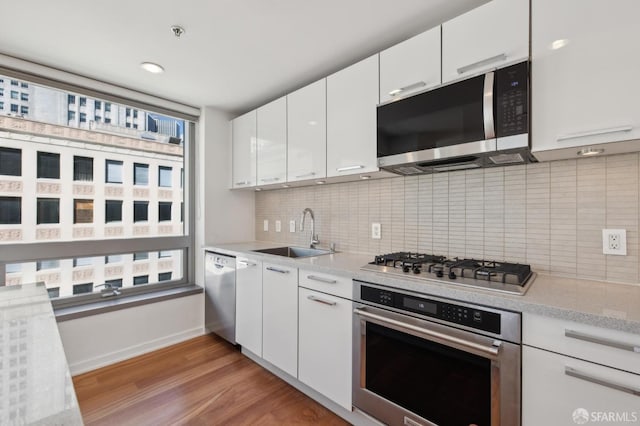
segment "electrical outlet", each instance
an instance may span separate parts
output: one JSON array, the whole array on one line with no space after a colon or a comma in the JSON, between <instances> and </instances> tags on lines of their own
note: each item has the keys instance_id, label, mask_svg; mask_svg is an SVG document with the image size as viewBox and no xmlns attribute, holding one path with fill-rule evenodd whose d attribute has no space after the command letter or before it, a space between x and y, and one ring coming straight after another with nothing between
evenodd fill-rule
<instances>
[{"instance_id":1,"label":"electrical outlet","mask_svg":"<svg viewBox=\"0 0 640 426\"><path fill-rule=\"evenodd\" d=\"M602 233L603 237L603 254L618 255L627 255L626 240L626 229L603 229Z\"/></svg>"},{"instance_id":2,"label":"electrical outlet","mask_svg":"<svg viewBox=\"0 0 640 426\"><path fill-rule=\"evenodd\" d=\"M371 228L371 238L374 239L381 239L381 224L379 223L372 223Z\"/></svg>"},{"instance_id":3,"label":"electrical outlet","mask_svg":"<svg viewBox=\"0 0 640 426\"><path fill-rule=\"evenodd\" d=\"M289 232L291 233L295 233L296 231L296 221L294 220L290 220L289 225Z\"/></svg>"},{"instance_id":4,"label":"electrical outlet","mask_svg":"<svg viewBox=\"0 0 640 426\"><path fill-rule=\"evenodd\" d=\"M263 222L263 231L267 232L269 229L269 222L266 218Z\"/></svg>"},{"instance_id":5,"label":"electrical outlet","mask_svg":"<svg viewBox=\"0 0 640 426\"><path fill-rule=\"evenodd\" d=\"M280 231L281 233L281 222L280 220L276 220L275 223L275 232L279 233Z\"/></svg>"}]
</instances>

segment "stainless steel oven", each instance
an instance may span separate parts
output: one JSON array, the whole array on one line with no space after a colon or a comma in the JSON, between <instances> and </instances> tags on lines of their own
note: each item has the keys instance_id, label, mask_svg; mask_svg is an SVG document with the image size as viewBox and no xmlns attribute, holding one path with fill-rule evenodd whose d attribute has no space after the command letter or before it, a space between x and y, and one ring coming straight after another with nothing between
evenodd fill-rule
<instances>
[{"instance_id":1,"label":"stainless steel oven","mask_svg":"<svg viewBox=\"0 0 640 426\"><path fill-rule=\"evenodd\" d=\"M520 314L421 294L358 281L354 281L354 313L353 406L388 425L516 426L520 424L521 330Z\"/></svg>"}]
</instances>

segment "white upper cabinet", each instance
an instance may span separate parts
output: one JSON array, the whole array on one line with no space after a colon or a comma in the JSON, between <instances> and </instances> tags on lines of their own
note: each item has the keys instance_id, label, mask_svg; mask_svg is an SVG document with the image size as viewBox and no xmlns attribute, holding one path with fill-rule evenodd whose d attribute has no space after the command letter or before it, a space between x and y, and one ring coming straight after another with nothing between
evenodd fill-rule
<instances>
[{"instance_id":1,"label":"white upper cabinet","mask_svg":"<svg viewBox=\"0 0 640 426\"><path fill-rule=\"evenodd\" d=\"M441 27L438 26L381 52L380 57L380 102L385 102L412 94L441 84Z\"/></svg>"},{"instance_id":2,"label":"white upper cabinet","mask_svg":"<svg viewBox=\"0 0 640 426\"><path fill-rule=\"evenodd\" d=\"M529 0L494 0L442 24L442 82L448 82L492 68L498 67L504 64L529 59Z\"/></svg>"},{"instance_id":3,"label":"white upper cabinet","mask_svg":"<svg viewBox=\"0 0 640 426\"><path fill-rule=\"evenodd\" d=\"M232 188L252 187L256 185L256 111L254 110L232 120Z\"/></svg>"},{"instance_id":4,"label":"white upper cabinet","mask_svg":"<svg viewBox=\"0 0 640 426\"><path fill-rule=\"evenodd\" d=\"M597 146L610 142L631 140L640 138L640 110L637 104L640 97L640 57L637 53L640 37L640 26L637 19L640 14L640 3L636 0L620 0L612 3L595 0L532 0L532 148L536 157L540 159L550 159L576 157L579 150L574 147L594 146L608 153L638 150L637 145L627 144L621 146Z\"/></svg>"},{"instance_id":5,"label":"white upper cabinet","mask_svg":"<svg viewBox=\"0 0 640 426\"><path fill-rule=\"evenodd\" d=\"M376 146L377 142L377 105L379 101L379 61L377 54L355 64L327 77L327 177L339 176L378 171Z\"/></svg>"},{"instance_id":6,"label":"white upper cabinet","mask_svg":"<svg viewBox=\"0 0 640 426\"><path fill-rule=\"evenodd\" d=\"M287 104L286 97L282 97L257 109L257 185L267 185L280 183L284 183L286 179L287 133L286 121L287 117Z\"/></svg>"},{"instance_id":7,"label":"white upper cabinet","mask_svg":"<svg viewBox=\"0 0 640 426\"><path fill-rule=\"evenodd\" d=\"M287 95L287 121L288 137L287 160L287 180L291 182L303 180L322 178L326 178L326 78L318 81Z\"/></svg>"}]
</instances>

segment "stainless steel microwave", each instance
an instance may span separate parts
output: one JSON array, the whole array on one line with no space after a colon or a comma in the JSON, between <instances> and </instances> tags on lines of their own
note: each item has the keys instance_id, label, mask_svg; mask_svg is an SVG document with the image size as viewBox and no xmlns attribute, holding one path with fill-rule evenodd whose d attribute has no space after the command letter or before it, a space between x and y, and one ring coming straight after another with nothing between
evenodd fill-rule
<instances>
[{"instance_id":1,"label":"stainless steel microwave","mask_svg":"<svg viewBox=\"0 0 640 426\"><path fill-rule=\"evenodd\" d=\"M529 109L529 62L523 62L420 93L410 97L379 105L377 109L377 147L378 167L399 174L408 175L524 163L536 161L530 152L529 130L530 124Z\"/></svg>"}]
</instances>

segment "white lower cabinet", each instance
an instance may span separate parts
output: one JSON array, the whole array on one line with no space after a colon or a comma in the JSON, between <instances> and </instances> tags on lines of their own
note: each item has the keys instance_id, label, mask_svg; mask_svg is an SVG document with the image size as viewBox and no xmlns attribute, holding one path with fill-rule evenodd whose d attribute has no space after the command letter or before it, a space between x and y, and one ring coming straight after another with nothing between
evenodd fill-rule
<instances>
[{"instance_id":1,"label":"white lower cabinet","mask_svg":"<svg viewBox=\"0 0 640 426\"><path fill-rule=\"evenodd\" d=\"M299 380L351 412L352 344L352 301L300 287L299 296Z\"/></svg>"},{"instance_id":2,"label":"white lower cabinet","mask_svg":"<svg viewBox=\"0 0 640 426\"><path fill-rule=\"evenodd\" d=\"M263 347L262 358L294 377L297 377L298 367L298 269L264 262L262 274L263 284L263 308L262 319Z\"/></svg>"},{"instance_id":3,"label":"white lower cabinet","mask_svg":"<svg viewBox=\"0 0 640 426\"><path fill-rule=\"evenodd\" d=\"M640 422L640 397L631 393L634 390L640 393L640 375L627 372L536 348L523 346L522 397L522 426L588 424L595 423L620 424Z\"/></svg>"},{"instance_id":4,"label":"white lower cabinet","mask_svg":"<svg viewBox=\"0 0 640 426\"><path fill-rule=\"evenodd\" d=\"M238 257L236 259L236 339L237 343L258 356L262 356L262 313L263 296L262 266L261 262L246 258Z\"/></svg>"}]
</instances>

